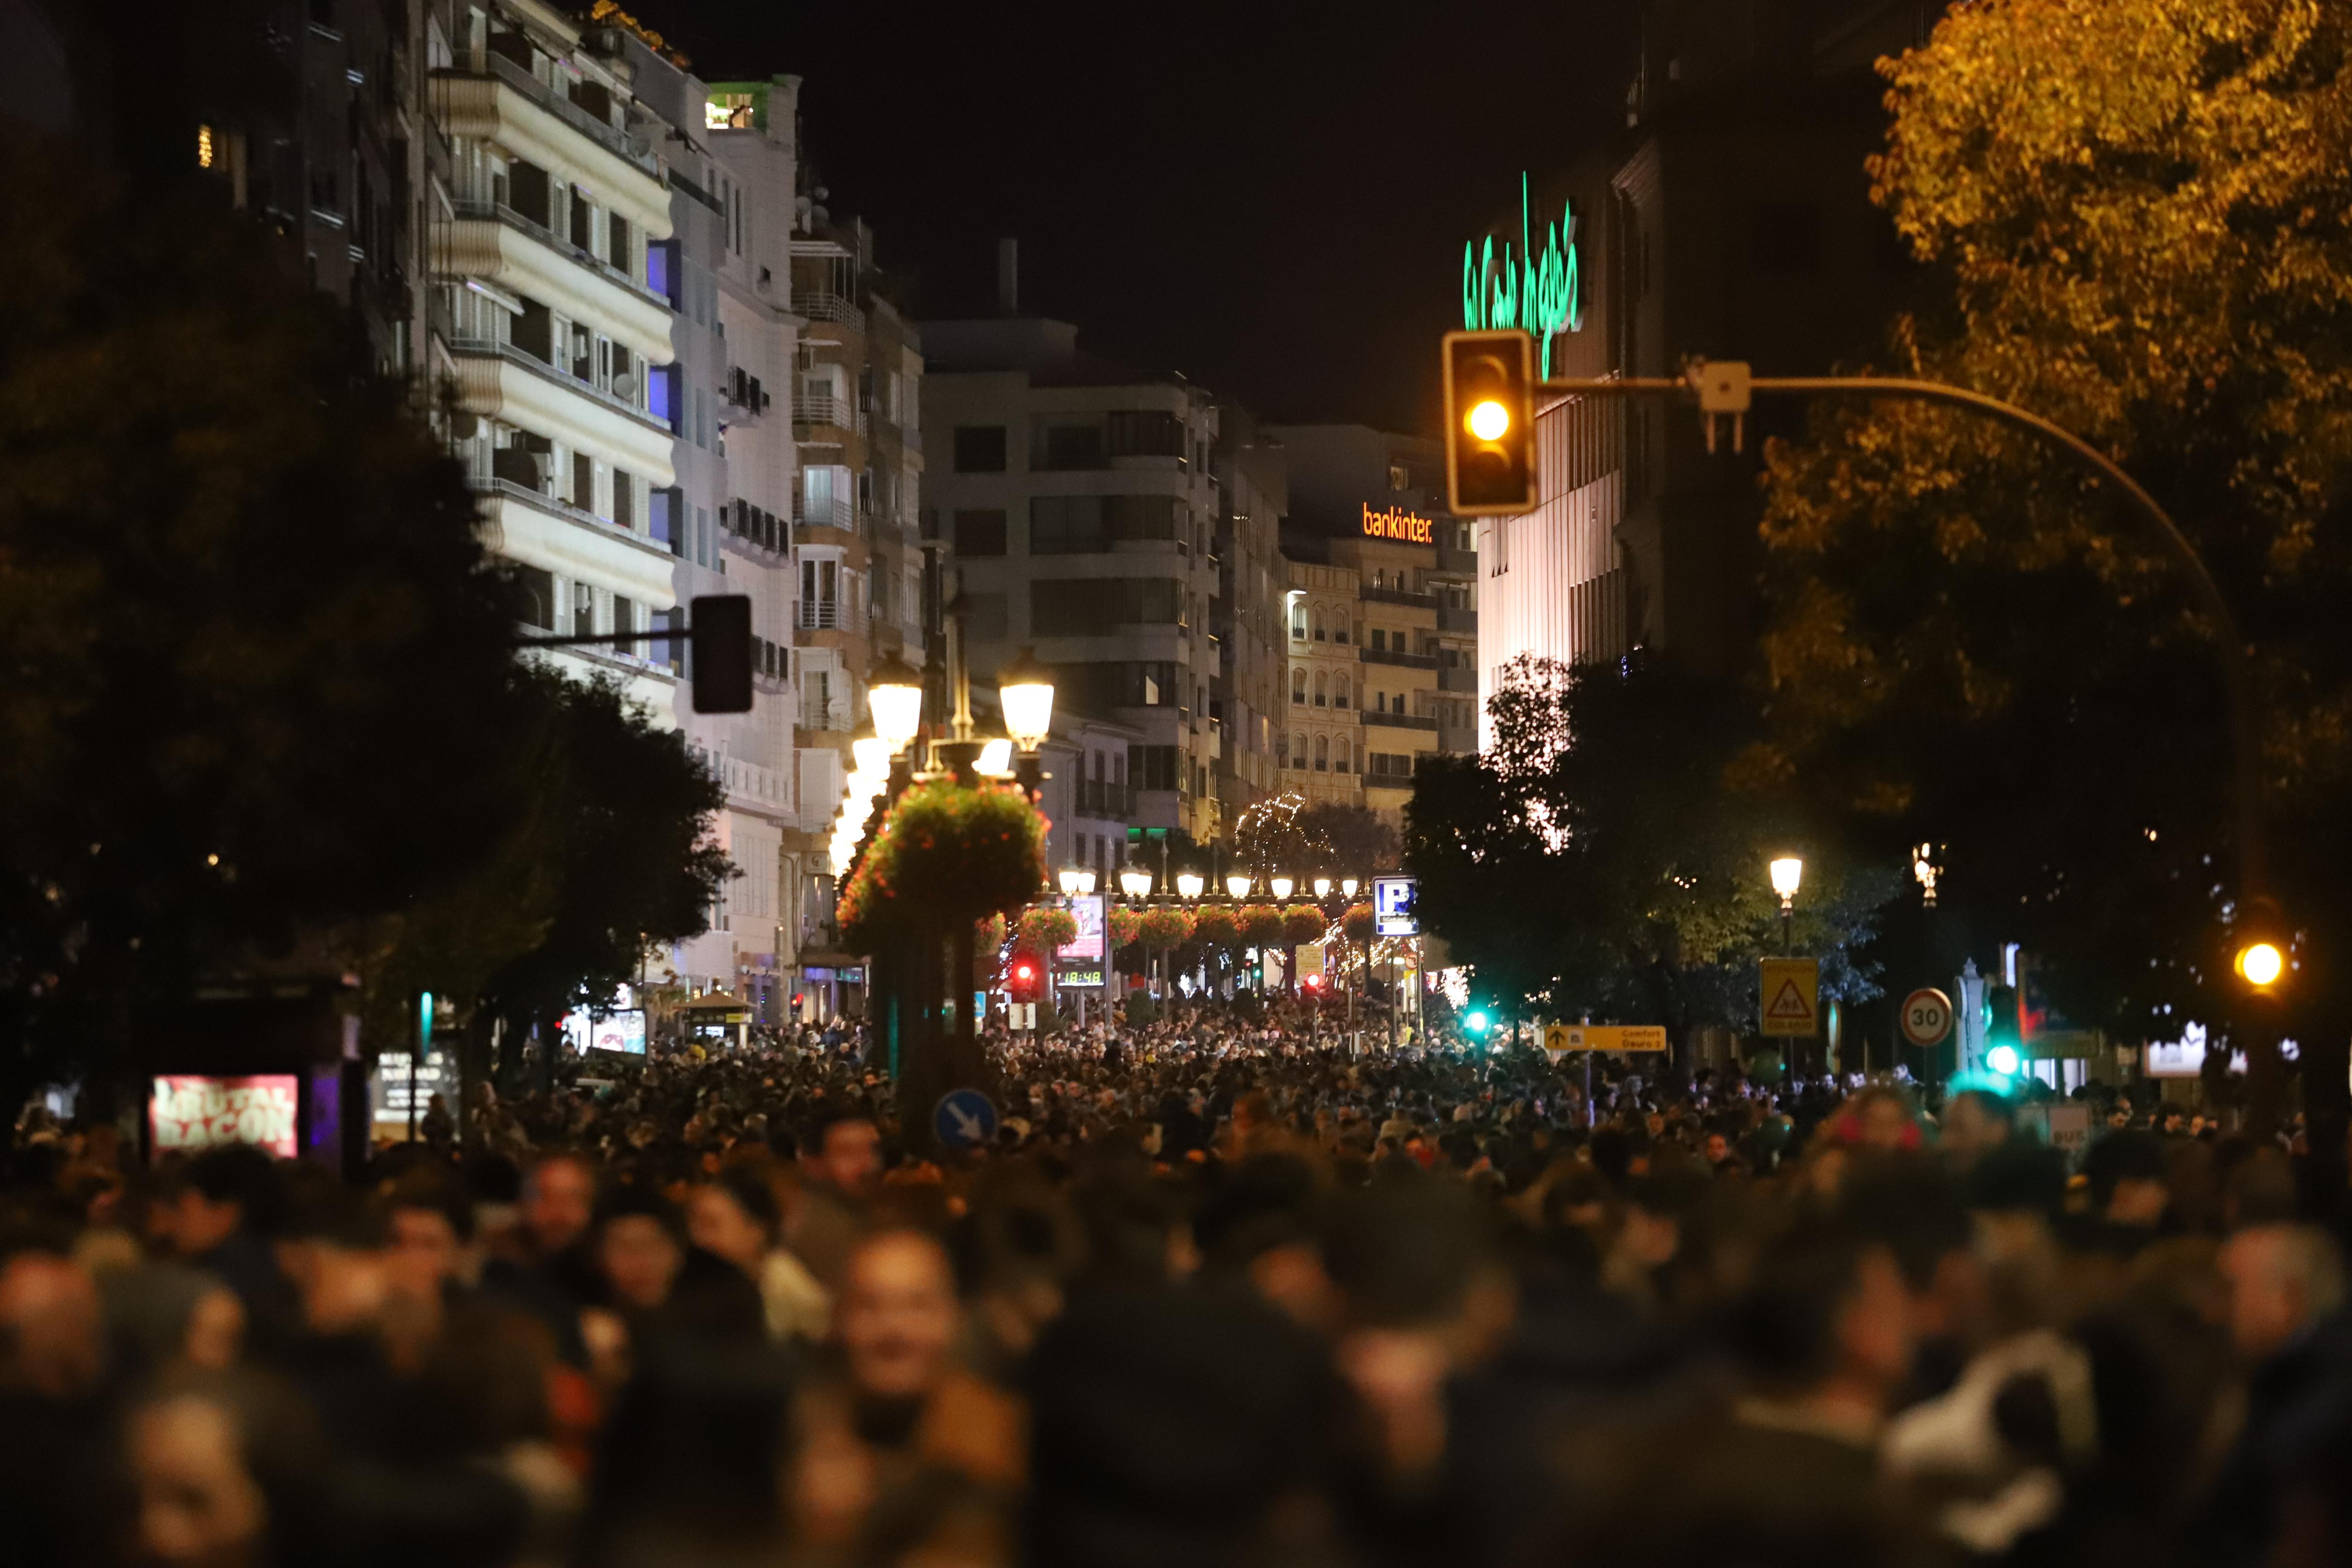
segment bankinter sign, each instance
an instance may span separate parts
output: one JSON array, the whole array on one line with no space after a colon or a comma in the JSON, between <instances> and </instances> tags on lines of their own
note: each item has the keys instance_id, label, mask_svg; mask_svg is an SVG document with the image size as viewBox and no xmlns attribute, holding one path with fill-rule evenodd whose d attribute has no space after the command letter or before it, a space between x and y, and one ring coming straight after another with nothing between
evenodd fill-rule
<instances>
[{"instance_id":1,"label":"bankinter sign","mask_svg":"<svg viewBox=\"0 0 2352 1568\"><path fill-rule=\"evenodd\" d=\"M1433 520L1398 508L1376 513L1366 502L1362 507L1362 527L1364 534L1370 537L1425 545L1433 543Z\"/></svg>"}]
</instances>

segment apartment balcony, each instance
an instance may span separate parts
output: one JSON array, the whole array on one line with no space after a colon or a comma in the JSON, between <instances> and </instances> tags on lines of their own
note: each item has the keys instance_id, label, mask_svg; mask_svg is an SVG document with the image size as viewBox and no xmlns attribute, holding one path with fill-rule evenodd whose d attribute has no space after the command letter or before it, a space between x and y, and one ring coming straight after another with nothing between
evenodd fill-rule
<instances>
[{"instance_id":1,"label":"apartment balcony","mask_svg":"<svg viewBox=\"0 0 2352 1568\"><path fill-rule=\"evenodd\" d=\"M569 101L504 56L487 53L485 70L446 69L434 71L436 106L449 135L485 139L571 183L591 189L651 238L667 238L672 232L667 194L656 160L643 143Z\"/></svg>"},{"instance_id":2,"label":"apartment balcony","mask_svg":"<svg viewBox=\"0 0 2352 1568\"><path fill-rule=\"evenodd\" d=\"M870 629L870 620L866 611L854 602L841 600L804 599L798 601L797 626L803 632L844 632L863 635Z\"/></svg>"},{"instance_id":3,"label":"apartment balcony","mask_svg":"<svg viewBox=\"0 0 2352 1568\"><path fill-rule=\"evenodd\" d=\"M1478 751L1478 735L1475 726L1463 727L1445 725L1439 729L1439 750L1451 755L1473 755Z\"/></svg>"},{"instance_id":4,"label":"apartment balcony","mask_svg":"<svg viewBox=\"0 0 2352 1568\"><path fill-rule=\"evenodd\" d=\"M1362 663L1423 670L1436 671L1441 667L1436 656L1366 647L1359 654Z\"/></svg>"},{"instance_id":5,"label":"apartment balcony","mask_svg":"<svg viewBox=\"0 0 2352 1568\"><path fill-rule=\"evenodd\" d=\"M1424 610L1436 610L1439 601L1434 594L1365 585L1359 590L1360 601L1375 602Z\"/></svg>"},{"instance_id":6,"label":"apartment balcony","mask_svg":"<svg viewBox=\"0 0 2352 1568\"><path fill-rule=\"evenodd\" d=\"M845 400L827 395L795 399L793 410L795 440L825 444L841 444L841 437L867 434L867 414Z\"/></svg>"},{"instance_id":7,"label":"apartment balcony","mask_svg":"<svg viewBox=\"0 0 2352 1568\"><path fill-rule=\"evenodd\" d=\"M475 482L476 492L482 497L489 545L500 555L572 580L585 580L658 611L675 607L674 559L667 546L506 477Z\"/></svg>"},{"instance_id":8,"label":"apartment balcony","mask_svg":"<svg viewBox=\"0 0 2352 1568\"><path fill-rule=\"evenodd\" d=\"M435 267L440 274L479 278L543 303L572 319L597 327L655 363L667 363L673 359L668 303L640 287L625 273L508 206L495 203L456 203L457 221L436 229Z\"/></svg>"},{"instance_id":9,"label":"apartment balcony","mask_svg":"<svg viewBox=\"0 0 2352 1568\"><path fill-rule=\"evenodd\" d=\"M731 803L747 805L779 813L789 810L793 803L789 779L781 771L688 744L688 748L726 791Z\"/></svg>"},{"instance_id":10,"label":"apartment balcony","mask_svg":"<svg viewBox=\"0 0 2352 1568\"><path fill-rule=\"evenodd\" d=\"M1458 666L1444 666L1438 669L1439 681L1438 689L1443 692L1475 694L1479 690L1479 672L1475 667Z\"/></svg>"},{"instance_id":11,"label":"apartment balcony","mask_svg":"<svg viewBox=\"0 0 2352 1568\"><path fill-rule=\"evenodd\" d=\"M836 697L823 703L802 703L798 718L798 729L805 734L836 734L846 736L857 728L860 721L848 699Z\"/></svg>"},{"instance_id":12,"label":"apartment balcony","mask_svg":"<svg viewBox=\"0 0 2352 1568\"><path fill-rule=\"evenodd\" d=\"M1433 574L1445 578L1474 579L1478 571L1476 551L1452 547L1439 546L1436 552L1436 562Z\"/></svg>"},{"instance_id":13,"label":"apartment balcony","mask_svg":"<svg viewBox=\"0 0 2352 1568\"><path fill-rule=\"evenodd\" d=\"M676 481L671 459L673 434L667 424L627 402L565 372L511 344L460 339L448 345L457 362L459 405L471 413L494 418L601 457L664 488Z\"/></svg>"},{"instance_id":14,"label":"apartment balcony","mask_svg":"<svg viewBox=\"0 0 2352 1568\"><path fill-rule=\"evenodd\" d=\"M1360 710L1360 726L1368 728L1381 727L1433 734L1439 730L1439 722L1434 716L1425 717L1417 716L1371 710Z\"/></svg>"},{"instance_id":15,"label":"apartment balcony","mask_svg":"<svg viewBox=\"0 0 2352 1568\"><path fill-rule=\"evenodd\" d=\"M1475 635L1477 630L1477 613L1475 608L1442 606L1437 610L1438 628L1440 632Z\"/></svg>"},{"instance_id":16,"label":"apartment balcony","mask_svg":"<svg viewBox=\"0 0 2352 1568\"><path fill-rule=\"evenodd\" d=\"M828 291L794 291L791 297L792 311L814 325L819 323L844 327L862 336L866 330L866 312L848 298Z\"/></svg>"}]
</instances>

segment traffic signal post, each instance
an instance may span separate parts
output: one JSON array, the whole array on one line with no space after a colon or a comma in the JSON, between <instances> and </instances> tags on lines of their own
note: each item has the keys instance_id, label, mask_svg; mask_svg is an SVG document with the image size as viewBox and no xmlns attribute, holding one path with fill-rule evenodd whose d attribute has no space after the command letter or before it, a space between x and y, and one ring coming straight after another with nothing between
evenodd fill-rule
<instances>
[{"instance_id":1,"label":"traffic signal post","mask_svg":"<svg viewBox=\"0 0 2352 1568\"><path fill-rule=\"evenodd\" d=\"M689 643L693 706L698 713L745 713L752 707L751 600L746 595L704 595L690 600L688 626L597 634L530 636L517 639L517 648L631 647L650 643L673 643L682 638Z\"/></svg>"}]
</instances>

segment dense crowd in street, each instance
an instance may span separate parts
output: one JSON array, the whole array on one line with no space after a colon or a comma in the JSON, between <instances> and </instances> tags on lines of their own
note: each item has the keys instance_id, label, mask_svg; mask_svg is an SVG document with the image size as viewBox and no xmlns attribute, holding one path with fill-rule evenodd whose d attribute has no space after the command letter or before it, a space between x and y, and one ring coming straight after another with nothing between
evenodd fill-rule
<instances>
[{"instance_id":1,"label":"dense crowd in street","mask_svg":"<svg viewBox=\"0 0 2352 1568\"><path fill-rule=\"evenodd\" d=\"M1852 1564L1970 1562L2310 1566L2352 1559L2352 1353L2342 1256L2291 1139L2252 1140L2176 1108L2116 1101L2078 1157L2042 1145L1998 1095L1710 1073L1671 1083L1607 1062L1586 1096L1585 1065L1502 1049L1350 1053L1295 1018L1181 1010L1148 1026L991 1045L1003 1123L983 1149L930 1152L851 1030L658 1058L614 1082L502 1097L484 1087L428 1138L381 1149L362 1183L236 1146L148 1166L108 1126L19 1125L0 1220L0 1504L11 1563L596 1564L1201 1565Z\"/></svg>"}]
</instances>

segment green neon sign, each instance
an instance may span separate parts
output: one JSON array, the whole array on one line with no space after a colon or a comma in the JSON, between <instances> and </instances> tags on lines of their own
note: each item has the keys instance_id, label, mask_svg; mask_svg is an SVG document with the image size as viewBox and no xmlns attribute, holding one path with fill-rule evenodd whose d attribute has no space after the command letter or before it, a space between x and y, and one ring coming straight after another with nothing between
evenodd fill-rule
<instances>
[{"instance_id":1,"label":"green neon sign","mask_svg":"<svg viewBox=\"0 0 2352 1568\"><path fill-rule=\"evenodd\" d=\"M1582 322L1578 255L1574 244L1575 218L1571 208L1565 206L1559 221L1547 228L1539 254L1532 230L1528 176L1522 172L1522 244L1516 261L1511 245L1506 240L1498 259L1493 236L1486 236L1482 250L1476 241L1465 243L1462 286L1465 329L1470 330L1519 329L1531 332L1539 346L1542 376L1549 380L1550 340L1558 332L1580 330Z\"/></svg>"}]
</instances>

